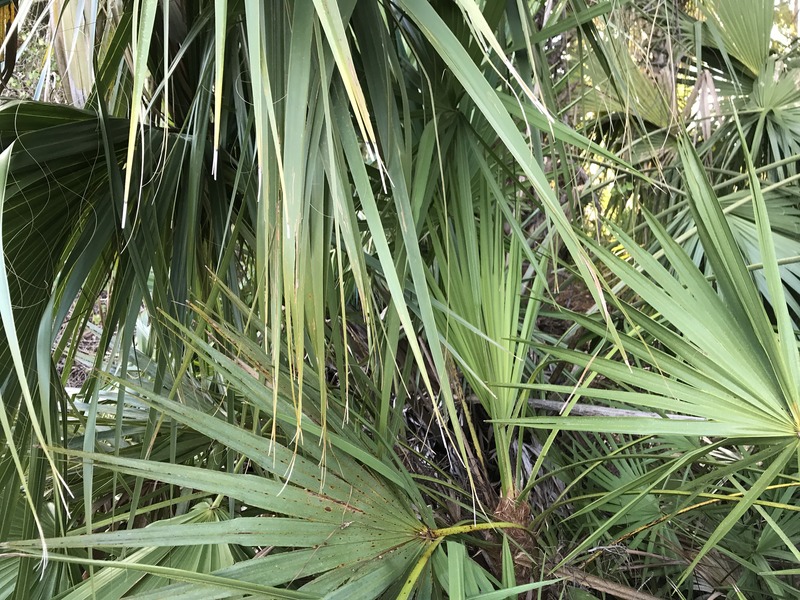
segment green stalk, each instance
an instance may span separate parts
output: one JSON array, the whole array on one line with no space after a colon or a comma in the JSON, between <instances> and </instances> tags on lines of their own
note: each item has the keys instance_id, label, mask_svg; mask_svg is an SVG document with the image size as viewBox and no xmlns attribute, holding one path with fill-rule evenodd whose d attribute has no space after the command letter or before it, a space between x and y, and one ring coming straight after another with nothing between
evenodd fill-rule
<instances>
[{"instance_id":1,"label":"green stalk","mask_svg":"<svg viewBox=\"0 0 800 600\"><path fill-rule=\"evenodd\" d=\"M497 461L500 474L501 488L501 497L512 499L516 497L516 487L514 477L514 471L510 454L510 443L511 439L509 427L502 424L494 424L493 427L496 441Z\"/></svg>"}]
</instances>

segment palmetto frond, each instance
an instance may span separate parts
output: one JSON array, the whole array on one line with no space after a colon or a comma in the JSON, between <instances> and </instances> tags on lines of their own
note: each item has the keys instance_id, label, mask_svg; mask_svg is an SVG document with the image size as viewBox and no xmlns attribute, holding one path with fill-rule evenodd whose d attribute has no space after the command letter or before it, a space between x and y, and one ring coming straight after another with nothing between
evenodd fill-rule
<instances>
[{"instance_id":1,"label":"palmetto frond","mask_svg":"<svg viewBox=\"0 0 800 600\"><path fill-rule=\"evenodd\" d=\"M742 590L753 598L789 598L796 583L798 400L797 314L796 72L792 48L772 54L773 2L636 3L442 0L232 2L143 0L74 5L83 28L56 34L59 53L74 46L73 99L81 108L20 101L0 106L0 400L0 510L0 598L505 598L527 593L580 596L586 589L644 599ZM92 363L92 374L80 390L64 388L71 369L79 361ZM554 314L541 310L560 301L577 308ZM83 335L96 333L95 350L84 352Z\"/></svg>"}]
</instances>

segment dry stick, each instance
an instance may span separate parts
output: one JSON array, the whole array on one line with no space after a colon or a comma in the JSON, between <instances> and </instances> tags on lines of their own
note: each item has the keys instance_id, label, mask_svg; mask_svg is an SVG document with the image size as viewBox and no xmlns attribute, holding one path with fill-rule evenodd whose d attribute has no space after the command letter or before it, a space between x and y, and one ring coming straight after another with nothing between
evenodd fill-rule
<instances>
[{"instance_id":1,"label":"dry stick","mask_svg":"<svg viewBox=\"0 0 800 600\"><path fill-rule=\"evenodd\" d=\"M655 412L642 411L581 404L575 404L570 411L570 415L593 416L618 417L643 417L660 418L664 417L675 420L694 420L705 421L706 419L700 417L672 414L661 415ZM556 412L560 413L564 406L564 402L536 399L529 399L529 404L534 407Z\"/></svg>"},{"instance_id":2,"label":"dry stick","mask_svg":"<svg viewBox=\"0 0 800 600\"><path fill-rule=\"evenodd\" d=\"M662 600L657 597L652 595L621 584L613 583L575 568L569 567L563 567L555 571L556 575L562 577L580 585L590 588L594 590L610 594L623 600Z\"/></svg>"}]
</instances>

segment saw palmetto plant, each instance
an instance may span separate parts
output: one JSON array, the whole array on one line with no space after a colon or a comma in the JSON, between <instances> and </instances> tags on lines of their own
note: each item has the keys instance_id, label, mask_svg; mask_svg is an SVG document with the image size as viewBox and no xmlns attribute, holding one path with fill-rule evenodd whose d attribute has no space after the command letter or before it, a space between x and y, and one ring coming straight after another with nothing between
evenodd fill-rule
<instances>
[{"instance_id":1,"label":"saw palmetto plant","mask_svg":"<svg viewBox=\"0 0 800 600\"><path fill-rule=\"evenodd\" d=\"M773 25L789 28L772 2L673 2L335 0L120 2L51 4L53 45L72 106L13 100L0 105L0 508L0 599L159 598L796 598L799 585L800 358L797 342L797 220L794 49L773 38ZM48 20L33 3L20 2L17 19ZM77 386L70 375L79 368L89 376Z\"/></svg>"}]
</instances>

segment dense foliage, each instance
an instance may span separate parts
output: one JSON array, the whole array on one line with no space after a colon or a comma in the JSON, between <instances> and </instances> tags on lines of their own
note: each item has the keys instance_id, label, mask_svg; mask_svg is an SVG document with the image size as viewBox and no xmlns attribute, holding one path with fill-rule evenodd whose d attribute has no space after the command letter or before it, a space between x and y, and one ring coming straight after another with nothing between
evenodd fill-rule
<instances>
[{"instance_id":1,"label":"dense foliage","mask_svg":"<svg viewBox=\"0 0 800 600\"><path fill-rule=\"evenodd\" d=\"M54 42L73 106L14 100L0 105L0 423L5 441L0 463L0 599L99 598L704 598L792 599L800 588L800 352L799 56L785 8L767 0L705 0L696 2L495 0L116 1L102 5L53 3ZM79 389L66 386L71 371L84 363L92 373ZM94 333L99 341L89 354L80 341ZM21 2L19 23L34 5Z\"/></svg>"}]
</instances>

